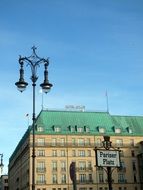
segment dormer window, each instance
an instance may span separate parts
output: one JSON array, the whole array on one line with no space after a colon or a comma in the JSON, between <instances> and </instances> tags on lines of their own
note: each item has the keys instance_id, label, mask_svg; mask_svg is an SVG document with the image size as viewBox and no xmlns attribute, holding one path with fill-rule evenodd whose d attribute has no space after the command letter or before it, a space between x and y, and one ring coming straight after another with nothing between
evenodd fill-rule
<instances>
[{"instance_id":1,"label":"dormer window","mask_svg":"<svg viewBox=\"0 0 143 190\"><path fill-rule=\"evenodd\" d=\"M75 127L73 126L69 126L69 128L71 132L75 132Z\"/></svg>"},{"instance_id":2,"label":"dormer window","mask_svg":"<svg viewBox=\"0 0 143 190\"><path fill-rule=\"evenodd\" d=\"M77 127L77 132L81 132L79 133L83 132L83 128L81 127Z\"/></svg>"},{"instance_id":3,"label":"dormer window","mask_svg":"<svg viewBox=\"0 0 143 190\"><path fill-rule=\"evenodd\" d=\"M121 134L121 128L115 128L115 133L119 134L120 132Z\"/></svg>"},{"instance_id":4,"label":"dormer window","mask_svg":"<svg viewBox=\"0 0 143 190\"><path fill-rule=\"evenodd\" d=\"M90 132L90 130L88 126L84 126L84 131L86 132Z\"/></svg>"},{"instance_id":5,"label":"dormer window","mask_svg":"<svg viewBox=\"0 0 143 190\"><path fill-rule=\"evenodd\" d=\"M103 127L99 127L99 133L105 133L105 128Z\"/></svg>"},{"instance_id":6,"label":"dormer window","mask_svg":"<svg viewBox=\"0 0 143 190\"><path fill-rule=\"evenodd\" d=\"M60 132L61 130L62 129L58 126L54 126L54 131L56 132Z\"/></svg>"},{"instance_id":7,"label":"dormer window","mask_svg":"<svg viewBox=\"0 0 143 190\"><path fill-rule=\"evenodd\" d=\"M42 126L38 126L37 129L38 132L43 132L44 130Z\"/></svg>"},{"instance_id":8,"label":"dormer window","mask_svg":"<svg viewBox=\"0 0 143 190\"><path fill-rule=\"evenodd\" d=\"M133 132L131 127L129 127L127 128L128 132L128 133L132 134Z\"/></svg>"}]
</instances>

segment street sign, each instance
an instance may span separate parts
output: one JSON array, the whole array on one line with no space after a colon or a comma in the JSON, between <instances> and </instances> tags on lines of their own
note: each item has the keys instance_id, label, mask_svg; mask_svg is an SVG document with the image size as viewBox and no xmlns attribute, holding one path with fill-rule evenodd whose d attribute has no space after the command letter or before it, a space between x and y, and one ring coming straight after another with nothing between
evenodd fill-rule
<instances>
[{"instance_id":1,"label":"street sign","mask_svg":"<svg viewBox=\"0 0 143 190\"><path fill-rule=\"evenodd\" d=\"M120 167L120 161L119 150L105 150L97 149L96 152L96 166L107 167Z\"/></svg>"}]
</instances>

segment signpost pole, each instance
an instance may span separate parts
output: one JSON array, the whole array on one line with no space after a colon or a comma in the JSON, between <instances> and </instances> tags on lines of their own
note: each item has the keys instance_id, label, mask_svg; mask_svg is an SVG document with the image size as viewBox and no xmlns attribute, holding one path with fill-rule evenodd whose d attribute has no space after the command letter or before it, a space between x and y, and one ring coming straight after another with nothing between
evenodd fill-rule
<instances>
[{"instance_id":1,"label":"signpost pole","mask_svg":"<svg viewBox=\"0 0 143 190\"><path fill-rule=\"evenodd\" d=\"M107 167L107 174L108 184L109 190L112 190L112 174L111 167Z\"/></svg>"},{"instance_id":2,"label":"signpost pole","mask_svg":"<svg viewBox=\"0 0 143 190\"><path fill-rule=\"evenodd\" d=\"M116 168L119 167L120 167L120 159L119 150L112 147L112 142L110 141L110 137L108 136L104 136L103 146L105 149L106 150L102 149L97 149L97 147L95 147L95 151L96 161L96 166L98 167L102 167L102 168L106 167L106 169L105 170L107 174L107 178L108 186L109 187L108 190L112 190L112 171L113 173L112 167ZM112 148L113 150L110 149Z\"/></svg>"},{"instance_id":3,"label":"signpost pole","mask_svg":"<svg viewBox=\"0 0 143 190\"><path fill-rule=\"evenodd\" d=\"M72 162L70 165L70 177L73 183L73 190L77 190L77 186L76 175L76 166L75 162Z\"/></svg>"}]
</instances>

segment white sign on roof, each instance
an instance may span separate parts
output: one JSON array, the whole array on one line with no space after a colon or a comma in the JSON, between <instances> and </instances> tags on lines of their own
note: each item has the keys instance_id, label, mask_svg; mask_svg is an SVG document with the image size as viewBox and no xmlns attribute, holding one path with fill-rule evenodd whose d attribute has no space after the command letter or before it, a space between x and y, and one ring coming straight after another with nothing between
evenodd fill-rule
<instances>
[{"instance_id":1,"label":"white sign on roof","mask_svg":"<svg viewBox=\"0 0 143 190\"><path fill-rule=\"evenodd\" d=\"M119 151L117 150L96 150L96 160L97 164L96 164L97 166L108 167L120 167L120 162Z\"/></svg>"}]
</instances>

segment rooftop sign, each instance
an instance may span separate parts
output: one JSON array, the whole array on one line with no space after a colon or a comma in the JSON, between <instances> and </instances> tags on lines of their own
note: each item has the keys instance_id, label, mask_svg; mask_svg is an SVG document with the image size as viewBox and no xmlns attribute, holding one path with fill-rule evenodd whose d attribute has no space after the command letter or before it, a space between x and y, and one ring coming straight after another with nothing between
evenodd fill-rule
<instances>
[{"instance_id":1,"label":"rooftop sign","mask_svg":"<svg viewBox=\"0 0 143 190\"><path fill-rule=\"evenodd\" d=\"M104 167L120 167L120 163L119 150L98 150L100 149L96 150L96 164L99 168L99 166Z\"/></svg>"}]
</instances>

